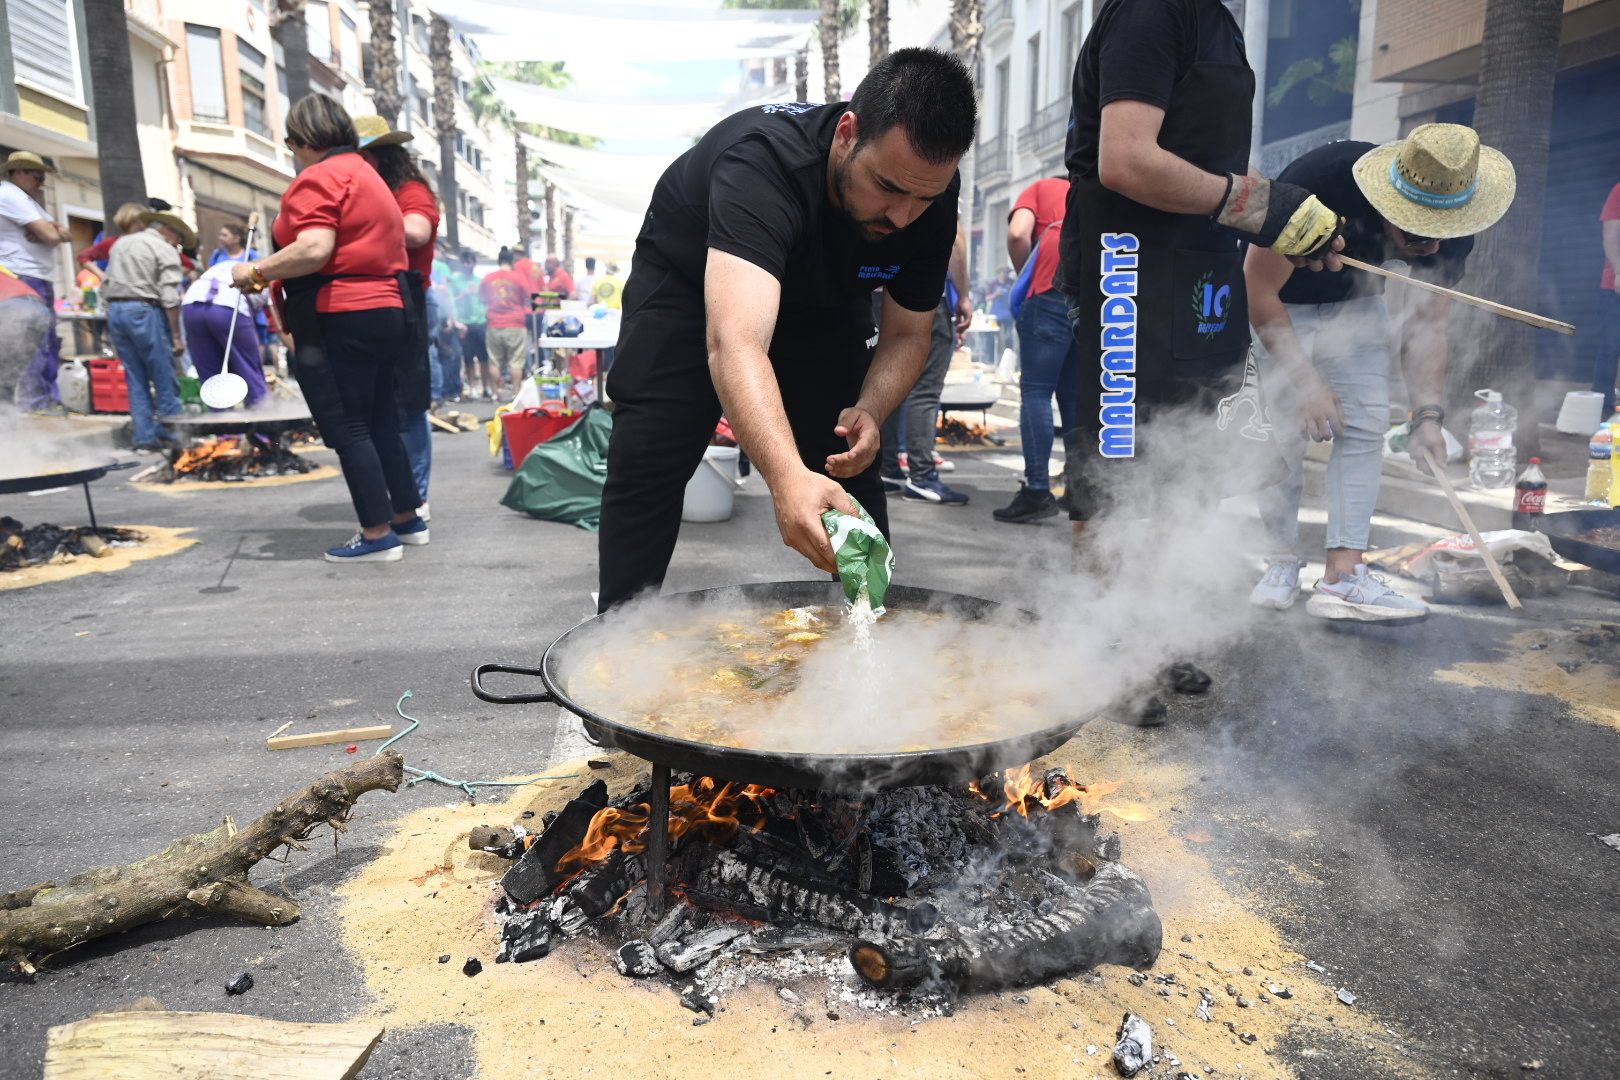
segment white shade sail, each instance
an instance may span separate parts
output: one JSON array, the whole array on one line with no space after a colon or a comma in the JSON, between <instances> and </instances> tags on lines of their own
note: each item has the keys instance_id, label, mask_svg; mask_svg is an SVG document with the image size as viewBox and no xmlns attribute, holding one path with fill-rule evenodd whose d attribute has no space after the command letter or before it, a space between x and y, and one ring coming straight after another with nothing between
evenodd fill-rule
<instances>
[{"instance_id":1,"label":"white shade sail","mask_svg":"<svg viewBox=\"0 0 1620 1080\"><path fill-rule=\"evenodd\" d=\"M609 49L616 60L629 63L713 59L736 59L792 55L805 46L818 13L814 10L770 11L724 11L711 7L637 4L603 4L581 11L578 5L517 0L458 0L454 9L440 12L454 27L476 38L481 55L488 61L563 61Z\"/></svg>"},{"instance_id":2,"label":"white shade sail","mask_svg":"<svg viewBox=\"0 0 1620 1080\"><path fill-rule=\"evenodd\" d=\"M635 140L662 139L700 133L732 111L730 99L719 95L705 98L667 97L653 100L588 96L565 90L552 89L495 77L491 81L496 92L511 109L519 121L607 139Z\"/></svg>"}]
</instances>

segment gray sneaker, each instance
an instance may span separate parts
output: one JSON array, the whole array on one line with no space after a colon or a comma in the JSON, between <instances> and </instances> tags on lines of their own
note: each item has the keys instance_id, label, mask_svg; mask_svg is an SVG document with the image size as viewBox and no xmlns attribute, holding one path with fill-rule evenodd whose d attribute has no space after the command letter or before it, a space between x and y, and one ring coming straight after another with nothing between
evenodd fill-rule
<instances>
[{"instance_id":1,"label":"gray sneaker","mask_svg":"<svg viewBox=\"0 0 1620 1080\"><path fill-rule=\"evenodd\" d=\"M1306 606L1309 614L1323 619L1374 622L1416 621L1428 617L1429 609L1423 602L1403 596L1389 587L1381 577L1371 573L1365 564L1358 564L1353 574L1334 584L1319 582Z\"/></svg>"},{"instance_id":2,"label":"gray sneaker","mask_svg":"<svg viewBox=\"0 0 1620 1080\"><path fill-rule=\"evenodd\" d=\"M1250 603L1258 607L1281 611L1292 607L1296 599L1300 582L1301 562L1293 556L1275 556L1268 559L1265 575L1250 593Z\"/></svg>"}]
</instances>

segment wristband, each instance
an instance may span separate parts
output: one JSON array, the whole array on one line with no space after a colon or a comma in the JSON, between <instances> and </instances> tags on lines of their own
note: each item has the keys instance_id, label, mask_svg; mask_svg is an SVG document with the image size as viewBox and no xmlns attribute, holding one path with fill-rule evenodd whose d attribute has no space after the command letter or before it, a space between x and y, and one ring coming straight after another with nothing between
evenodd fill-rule
<instances>
[{"instance_id":1,"label":"wristband","mask_svg":"<svg viewBox=\"0 0 1620 1080\"><path fill-rule=\"evenodd\" d=\"M1418 407L1413 411L1410 423L1413 429L1425 422L1432 421L1439 425L1443 424L1445 413L1444 409L1435 403Z\"/></svg>"},{"instance_id":2,"label":"wristband","mask_svg":"<svg viewBox=\"0 0 1620 1080\"><path fill-rule=\"evenodd\" d=\"M255 263L251 269L251 279L258 289L262 290L268 287L269 282L263 274L259 264Z\"/></svg>"}]
</instances>

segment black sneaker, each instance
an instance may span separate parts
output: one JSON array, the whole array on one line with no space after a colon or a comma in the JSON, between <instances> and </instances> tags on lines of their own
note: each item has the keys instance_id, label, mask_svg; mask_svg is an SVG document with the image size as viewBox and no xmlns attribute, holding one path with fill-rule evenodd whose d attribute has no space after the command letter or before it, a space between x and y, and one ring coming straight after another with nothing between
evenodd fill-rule
<instances>
[{"instance_id":1,"label":"black sneaker","mask_svg":"<svg viewBox=\"0 0 1620 1080\"><path fill-rule=\"evenodd\" d=\"M1009 523L1030 523L1059 514L1058 502L1049 491L1033 489L1022 483L1019 490L1008 506L993 510L993 517L999 521Z\"/></svg>"}]
</instances>

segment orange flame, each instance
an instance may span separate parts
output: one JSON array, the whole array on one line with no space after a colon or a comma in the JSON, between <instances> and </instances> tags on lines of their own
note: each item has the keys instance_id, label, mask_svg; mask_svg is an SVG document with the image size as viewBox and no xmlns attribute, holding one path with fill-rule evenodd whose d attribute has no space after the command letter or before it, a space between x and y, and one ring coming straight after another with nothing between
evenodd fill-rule
<instances>
[{"instance_id":1,"label":"orange flame","mask_svg":"<svg viewBox=\"0 0 1620 1080\"><path fill-rule=\"evenodd\" d=\"M1103 805L1103 800L1123 787L1123 781L1100 781L1089 784L1080 784L1064 776L1057 781L1057 790L1049 797L1044 775L1038 777L1028 764L1015 772L1010 770L1003 775L1003 812L1012 811L1028 818L1032 803L1051 811L1078 801L1081 813L1092 816L1106 809L1127 820L1136 821L1149 820L1153 814L1145 808L1134 804L1116 808ZM969 786L971 792L981 798L989 799L975 782Z\"/></svg>"},{"instance_id":2,"label":"orange flame","mask_svg":"<svg viewBox=\"0 0 1620 1080\"><path fill-rule=\"evenodd\" d=\"M241 456L240 437L230 436L209 439L183 451L174 463L173 468L176 473L188 473L204 467L217 461Z\"/></svg>"},{"instance_id":3,"label":"orange flame","mask_svg":"<svg viewBox=\"0 0 1620 1080\"><path fill-rule=\"evenodd\" d=\"M701 778L692 783L671 787L669 832L672 842L695 831L710 843L724 844L742 828L759 829L765 812L758 801L775 793L772 788ZM650 804L644 803L625 808L606 807L594 816L581 843L560 858L555 868L560 872L580 871L609 857L616 849L635 854L646 849L645 829L651 813ZM751 812L745 827L743 813Z\"/></svg>"}]
</instances>

